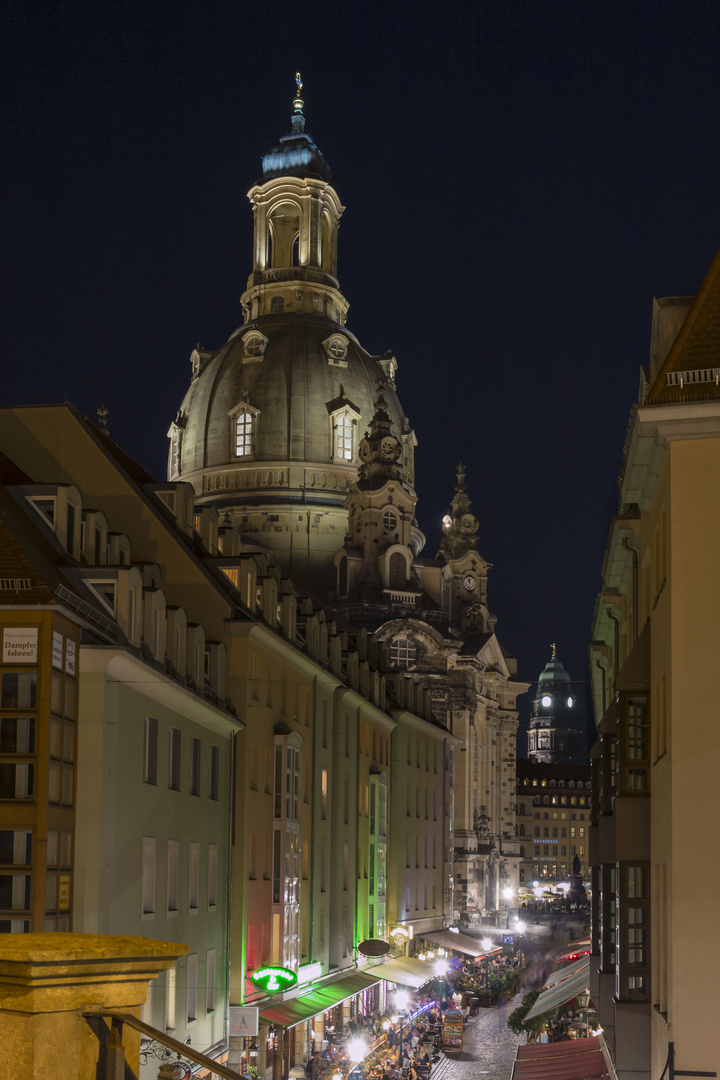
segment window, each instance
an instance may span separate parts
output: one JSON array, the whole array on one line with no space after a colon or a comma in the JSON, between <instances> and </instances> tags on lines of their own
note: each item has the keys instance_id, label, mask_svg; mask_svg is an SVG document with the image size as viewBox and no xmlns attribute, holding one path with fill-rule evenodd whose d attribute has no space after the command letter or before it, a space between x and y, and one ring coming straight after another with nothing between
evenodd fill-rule
<instances>
[{"instance_id":1,"label":"window","mask_svg":"<svg viewBox=\"0 0 720 1080\"><path fill-rule=\"evenodd\" d=\"M186 1010L187 1024L189 1025L195 1022L197 1011L197 954L192 954L187 956L187 969Z\"/></svg>"},{"instance_id":2,"label":"window","mask_svg":"<svg viewBox=\"0 0 720 1080\"><path fill-rule=\"evenodd\" d=\"M251 456L253 452L253 444L255 420L255 415L245 408L235 415L235 452L237 457L244 457Z\"/></svg>"},{"instance_id":3,"label":"window","mask_svg":"<svg viewBox=\"0 0 720 1080\"><path fill-rule=\"evenodd\" d=\"M339 338L333 338L328 345L328 352L331 357L336 360L345 358L347 351L347 346L343 339Z\"/></svg>"},{"instance_id":4,"label":"window","mask_svg":"<svg viewBox=\"0 0 720 1080\"><path fill-rule=\"evenodd\" d=\"M0 721L0 754L30 754L34 752L35 732L35 717L2 717Z\"/></svg>"},{"instance_id":5,"label":"window","mask_svg":"<svg viewBox=\"0 0 720 1080\"><path fill-rule=\"evenodd\" d=\"M407 668L410 664L415 662L417 653L414 643L404 634L393 639L390 645L389 655L391 665L396 668Z\"/></svg>"},{"instance_id":6,"label":"window","mask_svg":"<svg viewBox=\"0 0 720 1080\"><path fill-rule=\"evenodd\" d=\"M623 748L625 752L625 790L629 793L644 793L648 791L649 763L649 721L647 703L647 697L629 697L627 701L627 719L625 744Z\"/></svg>"},{"instance_id":7,"label":"window","mask_svg":"<svg viewBox=\"0 0 720 1080\"><path fill-rule=\"evenodd\" d=\"M28 709L36 707L37 685L37 673L3 673L0 677L0 705L3 709L12 708Z\"/></svg>"},{"instance_id":8,"label":"window","mask_svg":"<svg viewBox=\"0 0 720 1080\"><path fill-rule=\"evenodd\" d=\"M189 849L188 872L188 909L191 914L197 913L199 906L199 843L189 842Z\"/></svg>"},{"instance_id":9,"label":"window","mask_svg":"<svg viewBox=\"0 0 720 1080\"><path fill-rule=\"evenodd\" d=\"M190 794L196 796L200 796L200 777L201 755L201 741L197 738L193 738L191 744L190 779Z\"/></svg>"},{"instance_id":10,"label":"window","mask_svg":"<svg viewBox=\"0 0 720 1080\"><path fill-rule=\"evenodd\" d=\"M270 309L271 313L280 313L284 312L285 306L285 301L283 297L277 296L272 297ZM253 339L253 341L257 341L259 339Z\"/></svg>"},{"instance_id":11,"label":"window","mask_svg":"<svg viewBox=\"0 0 720 1080\"><path fill-rule=\"evenodd\" d=\"M257 334L250 334L244 340L244 351L246 356L253 357L258 357L263 355L265 348L266 340L261 336Z\"/></svg>"},{"instance_id":12,"label":"window","mask_svg":"<svg viewBox=\"0 0 720 1080\"><path fill-rule=\"evenodd\" d=\"M168 916L172 916L177 915L179 908L179 871L180 849L179 841L173 840L168 840L167 853L167 910Z\"/></svg>"},{"instance_id":13,"label":"window","mask_svg":"<svg viewBox=\"0 0 720 1080\"><path fill-rule=\"evenodd\" d=\"M180 764L181 742L181 733L179 729L170 729L169 736L169 752L168 785L169 789L180 791Z\"/></svg>"},{"instance_id":14,"label":"window","mask_svg":"<svg viewBox=\"0 0 720 1080\"><path fill-rule=\"evenodd\" d=\"M353 430L354 422L348 412L341 412L336 416L335 431L335 457L341 461L353 461Z\"/></svg>"},{"instance_id":15,"label":"window","mask_svg":"<svg viewBox=\"0 0 720 1080\"><path fill-rule=\"evenodd\" d=\"M165 1027L166 1031L174 1031L176 1024L176 966L174 965L166 971L165 1017Z\"/></svg>"},{"instance_id":16,"label":"window","mask_svg":"<svg viewBox=\"0 0 720 1080\"><path fill-rule=\"evenodd\" d=\"M206 951L206 999L205 1001L206 1013L212 1013L215 1009L215 950L211 949Z\"/></svg>"},{"instance_id":17,"label":"window","mask_svg":"<svg viewBox=\"0 0 720 1080\"><path fill-rule=\"evenodd\" d=\"M155 885L156 863L156 839L144 837L142 841L142 874L141 881L142 903L142 919L145 920L154 918L155 910Z\"/></svg>"},{"instance_id":18,"label":"window","mask_svg":"<svg viewBox=\"0 0 720 1080\"><path fill-rule=\"evenodd\" d=\"M399 552L395 552L390 556L389 563L389 588L394 589L404 589L407 585L407 564L404 555Z\"/></svg>"},{"instance_id":19,"label":"window","mask_svg":"<svg viewBox=\"0 0 720 1080\"><path fill-rule=\"evenodd\" d=\"M144 734L143 773L143 782L152 785L157 785L158 726L157 718L145 717Z\"/></svg>"},{"instance_id":20,"label":"window","mask_svg":"<svg viewBox=\"0 0 720 1080\"><path fill-rule=\"evenodd\" d=\"M32 838L32 832L24 830L0 830L0 866L5 865L22 866L31 864ZM51 865L49 859L47 865Z\"/></svg>"},{"instance_id":21,"label":"window","mask_svg":"<svg viewBox=\"0 0 720 1080\"><path fill-rule=\"evenodd\" d=\"M211 800L218 801L219 797L219 747L215 746L211 746L210 751L210 765L209 788L208 796Z\"/></svg>"},{"instance_id":22,"label":"window","mask_svg":"<svg viewBox=\"0 0 720 1080\"><path fill-rule=\"evenodd\" d=\"M208 900L208 910L214 910L217 905L218 863L218 848L216 844L210 843L208 846L208 873L207 878Z\"/></svg>"},{"instance_id":23,"label":"window","mask_svg":"<svg viewBox=\"0 0 720 1080\"><path fill-rule=\"evenodd\" d=\"M392 510L389 509L384 511L382 521L383 519L383 525L386 531L391 532L397 528L397 514Z\"/></svg>"}]
</instances>

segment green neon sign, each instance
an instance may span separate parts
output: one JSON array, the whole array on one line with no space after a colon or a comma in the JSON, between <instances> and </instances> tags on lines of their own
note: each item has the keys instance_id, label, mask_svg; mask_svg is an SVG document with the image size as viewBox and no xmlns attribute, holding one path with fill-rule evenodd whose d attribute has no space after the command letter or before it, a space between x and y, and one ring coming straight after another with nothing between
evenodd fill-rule
<instances>
[{"instance_id":1,"label":"green neon sign","mask_svg":"<svg viewBox=\"0 0 720 1080\"><path fill-rule=\"evenodd\" d=\"M267 966L256 971L249 977L255 987L269 993L283 992L290 989L296 985L298 981L297 974L291 970L276 966Z\"/></svg>"}]
</instances>

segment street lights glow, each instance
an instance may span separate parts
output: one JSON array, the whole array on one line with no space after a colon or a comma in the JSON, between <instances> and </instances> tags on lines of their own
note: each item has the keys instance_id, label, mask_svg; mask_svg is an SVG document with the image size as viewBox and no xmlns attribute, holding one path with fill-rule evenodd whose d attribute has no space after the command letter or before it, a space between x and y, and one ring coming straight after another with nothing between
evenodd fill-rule
<instances>
[{"instance_id":1,"label":"street lights glow","mask_svg":"<svg viewBox=\"0 0 720 1080\"><path fill-rule=\"evenodd\" d=\"M351 1039L347 1045L347 1049L349 1057L352 1062L360 1062L368 1051L368 1045L361 1039Z\"/></svg>"},{"instance_id":2,"label":"street lights glow","mask_svg":"<svg viewBox=\"0 0 720 1080\"><path fill-rule=\"evenodd\" d=\"M493 946L493 941L486 937L481 942L482 948L486 951L490 950Z\"/></svg>"},{"instance_id":3,"label":"street lights glow","mask_svg":"<svg viewBox=\"0 0 720 1080\"><path fill-rule=\"evenodd\" d=\"M509 901L513 896L513 891L510 887L503 889L503 897Z\"/></svg>"},{"instance_id":4,"label":"street lights glow","mask_svg":"<svg viewBox=\"0 0 720 1080\"><path fill-rule=\"evenodd\" d=\"M410 1000L410 996L407 991L400 990L395 992L395 1002L399 1011L403 1012L407 1010Z\"/></svg>"},{"instance_id":5,"label":"street lights glow","mask_svg":"<svg viewBox=\"0 0 720 1080\"><path fill-rule=\"evenodd\" d=\"M516 924L516 929L519 933L523 933L526 928L526 924L522 920L518 920Z\"/></svg>"},{"instance_id":6,"label":"street lights glow","mask_svg":"<svg viewBox=\"0 0 720 1080\"><path fill-rule=\"evenodd\" d=\"M440 977L444 977L447 973L449 969L449 964L446 960L440 959L435 962L434 969L436 974Z\"/></svg>"}]
</instances>

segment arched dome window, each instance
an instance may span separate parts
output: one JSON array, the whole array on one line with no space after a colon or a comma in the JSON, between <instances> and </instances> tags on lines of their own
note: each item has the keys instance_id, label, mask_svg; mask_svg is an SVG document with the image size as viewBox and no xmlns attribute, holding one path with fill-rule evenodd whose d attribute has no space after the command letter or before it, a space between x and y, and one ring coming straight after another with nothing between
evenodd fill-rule
<instances>
[{"instance_id":1,"label":"arched dome window","mask_svg":"<svg viewBox=\"0 0 720 1080\"><path fill-rule=\"evenodd\" d=\"M335 429L335 456L336 460L345 461L352 461L354 456L354 423L349 411L346 410L339 413L336 418Z\"/></svg>"},{"instance_id":2,"label":"arched dome window","mask_svg":"<svg viewBox=\"0 0 720 1080\"><path fill-rule=\"evenodd\" d=\"M417 652L415 645L406 635L399 635L393 639L390 645L389 655L391 665L396 668L406 668L416 660Z\"/></svg>"},{"instance_id":3,"label":"arched dome window","mask_svg":"<svg viewBox=\"0 0 720 1080\"><path fill-rule=\"evenodd\" d=\"M389 565L389 588L394 589L401 589L405 588L407 581L407 566L405 558L403 554L399 552L395 552L390 556Z\"/></svg>"},{"instance_id":4,"label":"arched dome window","mask_svg":"<svg viewBox=\"0 0 720 1080\"><path fill-rule=\"evenodd\" d=\"M258 412L242 403L231 415L233 427L234 453L237 458L246 458L254 456Z\"/></svg>"}]
</instances>

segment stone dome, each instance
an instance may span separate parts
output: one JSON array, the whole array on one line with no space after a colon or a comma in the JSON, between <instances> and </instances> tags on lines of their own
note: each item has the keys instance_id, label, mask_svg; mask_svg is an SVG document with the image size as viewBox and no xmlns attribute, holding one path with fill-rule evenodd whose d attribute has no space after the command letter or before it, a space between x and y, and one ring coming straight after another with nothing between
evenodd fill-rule
<instances>
[{"instance_id":1,"label":"stone dome","mask_svg":"<svg viewBox=\"0 0 720 1080\"><path fill-rule=\"evenodd\" d=\"M230 498L243 502L256 497L280 496L284 500L342 503L349 486L357 477L357 446L374 413L379 381L391 371L392 357L372 357L346 328L327 318L287 313L263 316L243 326L214 354L197 349L193 354L194 378L179 410L176 425L182 434L180 451L169 470L169 479L190 481L203 502ZM235 412L246 405L256 422L251 456L237 457ZM408 434L408 426L392 382L385 389L388 414L398 439ZM336 435L338 415L347 416L353 428L353 448L349 461L337 454ZM404 461L406 474L412 472L412 460ZM345 353L336 361L330 349ZM253 355L253 347L264 350Z\"/></svg>"}]
</instances>

